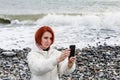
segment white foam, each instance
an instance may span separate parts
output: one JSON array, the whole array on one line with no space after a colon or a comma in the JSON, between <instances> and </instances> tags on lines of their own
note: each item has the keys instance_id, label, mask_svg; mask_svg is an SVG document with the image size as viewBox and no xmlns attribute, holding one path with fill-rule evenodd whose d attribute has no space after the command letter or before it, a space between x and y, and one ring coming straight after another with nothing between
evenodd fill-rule
<instances>
[{"instance_id":1,"label":"white foam","mask_svg":"<svg viewBox=\"0 0 120 80\"><path fill-rule=\"evenodd\" d=\"M120 19L119 21L120 16L119 14L115 15L116 14L108 15L82 15L84 16L77 15L68 16L70 15L64 15L50 14L46 16L45 17L38 20L36 22L22 21L21 22L17 21L16 22L9 25L0 25L0 44L1 42L0 48L10 49L15 48L31 47L34 41L34 33L39 27L43 25L47 25L52 27L55 33L55 42L53 46L62 47L67 47L71 44L73 44L77 45L77 48L82 48L88 46L88 44L94 46L96 46L96 43L101 42L101 44L104 44L105 42L110 45L120 45L120 34L119 30L120 30L119 24ZM114 15L116 16L113 16ZM29 25L30 24L32 25Z\"/></svg>"}]
</instances>

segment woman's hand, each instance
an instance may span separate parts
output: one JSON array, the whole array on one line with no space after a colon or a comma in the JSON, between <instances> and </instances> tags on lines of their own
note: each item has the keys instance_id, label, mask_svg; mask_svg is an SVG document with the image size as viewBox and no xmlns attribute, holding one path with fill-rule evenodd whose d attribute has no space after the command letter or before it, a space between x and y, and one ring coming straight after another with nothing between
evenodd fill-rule
<instances>
[{"instance_id":1,"label":"woman's hand","mask_svg":"<svg viewBox=\"0 0 120 80\"><path fill-rule=\"evenodd\" d=\"M68 59L68 67L71 68L75 62L76 58L75 57L71 57L69 58Z\"/></svg>"},{"instance_id":2,"label":"woman's hand","mask_svg":"<svg viewBox=\"0 0 120 80\"><path fill-rule=\"evenodd\" d=\"M58 63L62 62L64 60L69 56L70 52L70 50L68 49L64 49L66 50L62 51L62 53L57 59Z\"/></svg>"}]
</instances>

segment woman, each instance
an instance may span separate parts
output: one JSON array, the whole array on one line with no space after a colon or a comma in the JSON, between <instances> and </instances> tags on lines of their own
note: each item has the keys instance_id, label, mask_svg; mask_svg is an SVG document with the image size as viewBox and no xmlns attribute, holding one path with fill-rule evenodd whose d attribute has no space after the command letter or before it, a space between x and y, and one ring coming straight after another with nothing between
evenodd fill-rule
<instances>
[{"instance_id":1,"label":"woman","mask_svg":"<svg viewBox=\"0 0 120 80\"><path fill-rule=\"evenodd\" d=\"M70 50L69 49L63 50L65 51L60 52L56 50L51 48L50 46L53 44L54 40L54 33L52 29L48 26L44 26L40 28L36 31L35 36L35 41L36 47L35 49L31 49L33 50L28 54L27 58L28 60L28 64L32 74L31 75L31 80L59 80L59 73L60 75L64 74L68 74L74 71L75 67L75 57L72 57L68 58L69 54L70 54Z\"/></svg>"}]
</instances>

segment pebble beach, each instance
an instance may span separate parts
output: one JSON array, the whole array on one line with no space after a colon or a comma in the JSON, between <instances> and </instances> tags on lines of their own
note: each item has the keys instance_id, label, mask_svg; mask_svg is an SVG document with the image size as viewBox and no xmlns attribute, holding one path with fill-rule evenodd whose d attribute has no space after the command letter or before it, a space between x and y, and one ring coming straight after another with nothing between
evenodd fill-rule
<instances>
[{"instance_id":1,"label":"pebble beach","mask_svg":"<svg viewBox=\"0 0 120 80\"><path fill-rule=\"evenodd\" d=\"M76 49L76 68L74 72L68 75L63 75L61 76L62 80L120 80L120 46L110 46L105 44L103 45L98 45L97 47L91 46L86 47L81 49ZM9 50L1 49L0 47L0 79L3 80L30 80L31 76L31 72L30 72L26 57L29 52L31 51L31 49L27 47L28 48L19 49L15 49ZM57 50L61 50L63 49L59 49Z\"/></svg>"}]
</instances>

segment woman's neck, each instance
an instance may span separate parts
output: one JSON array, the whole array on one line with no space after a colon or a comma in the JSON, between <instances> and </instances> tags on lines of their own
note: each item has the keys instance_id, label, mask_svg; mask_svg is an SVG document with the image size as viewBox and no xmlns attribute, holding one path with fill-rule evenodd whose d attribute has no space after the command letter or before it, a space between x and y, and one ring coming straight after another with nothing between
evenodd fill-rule
<instances>
[{"instance_id":1,"label":"woman's neck","mask_svg":"<svg viewBox=\"0 0 120 80\"><path fill-rule=\"evenodd\" d=\"M42 46L37 44L37 46L38 48L43 50L44 51L48 51L50 47L46 48L42 47Z\"/></svg>"}]
</instances>

